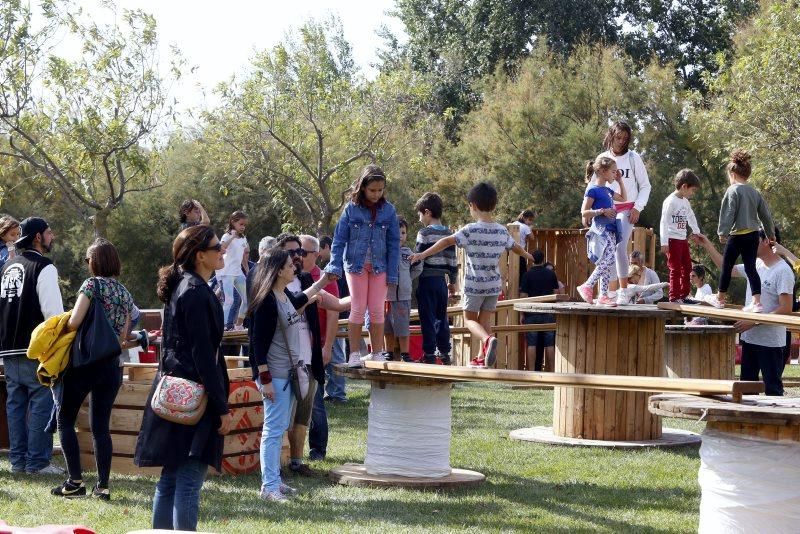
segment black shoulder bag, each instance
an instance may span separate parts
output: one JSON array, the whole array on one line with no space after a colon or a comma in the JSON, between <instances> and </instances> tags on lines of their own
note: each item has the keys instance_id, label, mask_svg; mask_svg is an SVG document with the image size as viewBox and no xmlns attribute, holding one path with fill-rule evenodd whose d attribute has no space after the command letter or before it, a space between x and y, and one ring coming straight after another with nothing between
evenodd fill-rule
<instances>
[{"instance_id":1,"label":"black shoulder bag","mask_svg":"<svg viewBox=\"0 0 800 534\"><path fill-rule=\"evenodd\" d=\"M95 289L94 296L90 300L89 310L79 328L71 348L71 367L81 367L121 355L121 348L118 337L105 313L101 304L97 303L98 294Z\"/></svg>"}]
</instances>

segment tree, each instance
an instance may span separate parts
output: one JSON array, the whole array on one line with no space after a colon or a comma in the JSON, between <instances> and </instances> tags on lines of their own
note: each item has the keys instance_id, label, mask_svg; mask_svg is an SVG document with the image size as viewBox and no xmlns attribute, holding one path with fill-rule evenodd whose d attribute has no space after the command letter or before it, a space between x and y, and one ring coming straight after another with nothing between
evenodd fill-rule
<instances>
[{"instance_id":1,"label":"tree","mask_svg":"<svg viewBox=\"0 0 800 534\"><path fill-rule=\"evenodd\" d=\"M45 177L49 186L60 191L62 197L84 220L92 222L97 235L106 235L109 213L121 204L128 193L145 191L160 185L155 176L155 152L145 146L161 120L170 110L166 96L165 82L159 72L155 18L140 11L122 11L120 23L102 24L79 13L59 13L52 4L45 4L45 14L54 26L68 30L70 37L81 41L81 58L74 60L66 59L44 49L47 34L32 33L29 26L30 12L19 8L16 1L4 7L2 24L6 35L17 35L0 55L3 97L0 101L0 131L7 139L1 153L31 172ZM179 76L178 64L173 64L171 77Z\"/></svg>"},{"instance_id":2,"label":"tree","mask_svg":"<svg viewBox=\"0 0 800 534\"><path fill-rule=\"evenodd\" d=\"M350 46L342 36L341 23L332 19L324 23L308 22L295 34L271 50L258 53L253 61L253 71L240 83L234 82L221 87L223 107L206 114L207 125L201 138L207 149L215 154L223 178L223 190L260 191L273 205L284 213L285 219L299 227L312 227L318 232L331 232L334 216L341 210L354 176L353 167L365 162L386 163L405 145L416 141L428 129L430 90L423 76L405 70L381 74L375 81L366 82L355 67Z\"/></svg>"},{"instance_id":3,"label":"tree","mask_svg":"<svg viewBox=\"0 0 800 534\"><path fill-rule=\"evenodd\" d=\"M754 20L752 26L745 31L737 44L735 58L712 84L709 99L699 102L694 118L702 139L708 148L703 155L721 169L730 150L741 147L751 151L753 158L753 180L760 187L772 209L773 215L790 239L797 239L800 235L797 230L800 221L796 204L800 191L800 103L797 96L800 92L800 72L797 67L797 59L800 55L800 12L797 1L770 3Z\"/></svg>"}]
</instances>

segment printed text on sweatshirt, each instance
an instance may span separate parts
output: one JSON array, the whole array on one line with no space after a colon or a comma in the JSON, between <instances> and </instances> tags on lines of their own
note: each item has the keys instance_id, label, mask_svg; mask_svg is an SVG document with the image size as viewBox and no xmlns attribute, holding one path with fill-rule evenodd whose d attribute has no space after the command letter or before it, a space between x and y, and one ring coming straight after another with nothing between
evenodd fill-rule
<instances>
[{"instance_id":1,"label":"printed text on sweatshirt","mask_svg":"<svg viewBox=\"0 0 800 534\"><path fill-rule=\"evenodd\" d=\"M688 200L677 196L676 192L673 192L663 200L660 227L660 241L662 246L668 245L668 239L675 239L685 240L687 237L687 228L691 227L693 234L699 234L700 232L695 215Z\"/></svg>"}]
</instances>

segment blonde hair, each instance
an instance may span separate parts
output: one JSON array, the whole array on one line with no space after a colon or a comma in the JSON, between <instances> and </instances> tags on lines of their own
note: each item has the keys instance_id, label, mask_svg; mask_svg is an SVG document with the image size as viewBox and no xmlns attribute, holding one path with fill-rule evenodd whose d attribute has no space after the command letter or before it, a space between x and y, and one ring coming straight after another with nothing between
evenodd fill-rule
<instances>
[{"instance_id":1,"label":"blonde hair","mask_svg":"<svg viewBox=\"0 0 800 534\"><path fill-rule=\"evenodd\" d=\"M594 161L590 160L586 162L585 173L585 179L586 183L590 182L593 175L600 171L609 169L612 165L616 165L615 159L608 156L598 155Z\"/></svg>"},{"instance_id":2,"label":"blonde hair","mask_svg":"<svg viewBox=\"0 0 800 534\"><path fill-rule=\"evenodd\" d=\"M629 265L628 277L633 276L641 276L642 274L642 270L640 266L636 265Z\"/></svg>"}]
</instances>

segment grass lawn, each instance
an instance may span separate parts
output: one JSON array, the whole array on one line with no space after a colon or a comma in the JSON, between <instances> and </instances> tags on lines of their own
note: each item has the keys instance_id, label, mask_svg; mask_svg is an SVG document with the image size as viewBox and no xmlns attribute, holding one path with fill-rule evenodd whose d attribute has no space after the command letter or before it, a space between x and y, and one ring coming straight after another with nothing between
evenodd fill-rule
<instances>
[{"instance_id":1,"label":"grass lawn","mask_svg":"<svg viewBox=\"0 0 800 534\"><path fill-rule=\"evenodd\" d=\"M552 392L547 390L518 390L496 385L460 384L454 389L453 406L452 466L478 470L488 477L482 487L444 493L362 489L331 485L324 479L291 479L303 494L287 505L268 504L258 499L259 475L210 477L203 492L199 530L222 532L332 532L355 531L389 532L540 531L603 531L696 532L698 519L699 489L696 480L699 463L697 448L665 450L622 451L558 447L507 440L507 432L519 427L550 424L552 416ZM68 501L49 496L49 489L61 482L58 477L28 477L11 474L6 456L0 456L0 517L13 525L32 526L48 522L82 523L104 534L149 527L154 479L112 475L112 502L104 503L88 499ZM329 407L331 434L328 460L313 466L325 471L346 462L363 462L369 392L366 384L349 384L350 403ZM702 424L678 420L665 420L665 426L701 431ZM97 479L89 473L87 486ZM402 437L398 437L397 447L403 447Z\"/></svg>"}]
</instances>

